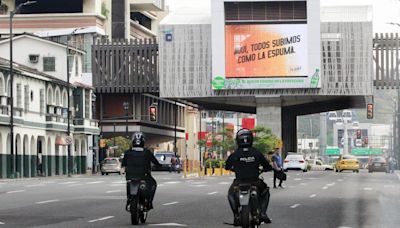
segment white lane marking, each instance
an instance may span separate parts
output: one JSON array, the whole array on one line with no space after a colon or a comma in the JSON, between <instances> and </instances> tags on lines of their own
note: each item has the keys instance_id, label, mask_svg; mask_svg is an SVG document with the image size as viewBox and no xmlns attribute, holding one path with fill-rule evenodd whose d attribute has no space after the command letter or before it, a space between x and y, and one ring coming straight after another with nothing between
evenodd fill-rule
<instances>
[{"instance_id":1,"label":"white lane marking","mask_svg":"<svg viewBox=\"0 0 400 228\"><path fill-rule=\"evenodd\" d=\"M121 190L109 190L111 191L106 191L106 193L110 193L121 192Z\"/></svg>"},{"instance_id":2,"label":"white lane marking","mask_svg":"<svg viewBox=\"0 0 400 228\"><path fill-rule=\"evenodd\" d=\"M110 219L114 217L115 216L105 216L107 217L103 217L101 218L88 221L90 223L91 223L104 220Z\"/></svg>"},{"instance_id":3,"label":"white lane marking","mask_svg":"<svg viewBox=\"0 0 400 228\"><path fill-rule=\"evenodd\" d=\"M179 181L170 181L168 182L163 183L165 184L177 184L182 182Z\"/></svg>"},{"instance_id":4,"label":"white lane marking","mask_svg":"<svg viewBox=\"0 0 400 228\"><path fill-rule=\"evenodd\" d=\"M84 184L71 184L73 185L68 185L68 187L82 186Z\"/></svg>"},{"instance_id":5,"label":"white lane marking","mask_svg":"<svg viewBox=\"0 0 400 228\"><path fill-rule=\"evenodd\" d=\"M161 204L165 206L177 204L180 202L175 201L173 202L171 202L163 204Z\"/></svg>"},{"instance_id":6,"label":"white lane marking","mask_svg":"<svg viewBox=\"0 0 400 228\"><path fill-rule=\"evenodd\" d=\"M333 182L329 184L325 184L328 186L332 186L335 185L335 182Z\"/></svg>"},{"instance_id":7,"label":"white lane marking","mask_svg":"<svg viewBox=\"0 0 400 228\"><path fill-rule=\"evenodd\" d=\"M301 183L300 185L306 186L308 183Z\"/></svg>"},{"instance_id":8,"label":"white lane marking","mask_svg":"<svg viewBox=\"0 0 400 228\"><path fill-rule=\"evenodd\" d=\"M293 180L298 181L303 180L300 178L296 178Z\"/></svg>"},{"instance_id":9,"label":"white lane marking","mask_svg":"<svg viewBox=\"0 0 400 228\"><path fill-rule=\"evenodd\" d=\"M325 190L329 187L325 186L321 188L323 189L324 190Z\"/></svg>"},{"instance_id":10,"label":"white lane marking","mask_svg":"<svg viewBox=\"0 0 400 228\"><path fill-rule=\"evenodd\" d=\"M227 185L231 183L228 182L221 182L217 184L223 185Z\"/></svg>"},{"instance_id":11,"label":"white lane marking","mask_svg":"<svg viewBox=\"0 0 400 228\"><path fill-rule=\"evenodd\" d=\"M16 193L23 192L26 190L14 190L16 191L11 191L5 193L7 194Z\"/></svg>"},{"instance_id":12,"label":"white lane marking","mask_svg":"<svg viewBox=\"0 0 400 228\"><path fill-rule=\"evenodd\" d=\"M390 185L384 185L384 188L394 188L396 186Z\"/></svg>"},{"instance_id":13,"label":"white lane marking","mask_svg":"<svg viewBox=\"0 0 400 228\"><path fill-rule=\"evenodd\" d=\"M299 206L301 205L299 204L295 204L289 207L293 209Z\"/></svg>"},{"instance_id":14,"label":"white lane marking","mask_svg":"<svg viewBox=\"0 0 400 228\"><path fill-rule=\"evenodd\" d=\"M337 228L351 228L353 227L345 226L340 226Z\"/></svg>"},{"instance_id":15,"label":"white lane marking","mask_svg":"<svg viewBox=\"0 0 400 228\"><path fill-rule=\"evenodd\" d=\"M112 185L107 185L113 187L125 186L127 184L110 184Z\"/></svg>"},{"instance_id":16,"label":"white lane marking","mask_svg":"<svg viewBox=\"0 0 400 228\"><path fill-rule=\"evenodd\" d=\"M34 184L32 185L28 185L24 187L37 187L46 186L43 184Z\"/></svg>"},{"instance_id":17,"label":"white lane marking","mask_svg":"<svg viewBox=\"0 0 400 228\"><path fill-rule=\"evenodd\" d=\"M192 184L206 184L208 182L202 181L198 181L196 182L192 182Z\"/></svg>"},{"instance_id":18,"label":"white lane marking","mask_svg":"<svg viewBox=\"0 0 400 228\"><path fill-rule=\"evenodd\" d=\"M211 193L207 193L207 195L213 195L219 193L217 192L209 192Z\"/></svg>"},{"instance_id":19,"label":"white lane marking","mask_svg":"<svg viewBox=\"0 0 400 228\"><path fill-rule=\"evenodd\" d=\"M103 181L95 181L86 183L87 184L97 184L105 182Z\"/></svg>"},{"instance_id":20,"label":"white lane marking","mask_svg":"<svg viewBox=\"0 0 400 228\"><path fill-rule=\"evenodd\" d=\"M171 180L173 178L161 178L164 180Z\"/></svg>"},{"instance_id":21,"label":"white lane marking","mask_svg":"<svg viewBox=\"0 0 400 228\"><path fill-rule=\"evenodd\" d=\"M316 197L316 194L313 194L308 197L312 198Z\"/></svg>"},{"instance_id":22,"label":"white lane marking","mask_svg":"<svg viewBox=\"0 0 400 228\"><path fill-rule=\"evenodd\" d=\"M158 184L157 187L159 187L166 186L164 184Z\"/></svg>"},{"instance_id":23,"label":"white lane marking","mask_svg":"<svg viewBox=\"0 0 400 228\"><path fill-rule=\"evenodd\" d=\"M373 189L374 188L366 187L362 189L365 191L372 191Z\"/></svg>"},{"instance_id":24,"label":"white lane marking","mask_svg":"<svg viewBox=\"0 0 400 228\"><path fill-rule=\"evenodd\" d=\"M116 182L112 182L112 184L124 184L127 182L125 181L114 181Z\"/></svg>"},{"instance_id":25,"label":"white lane marking","mask_svg":"<svg viewBox=\"0 0 400 228\"><path fill-rule=\"evenodd\" d=\"M70 181L68 182L64 182L58 183L63 185L70 184L74 184L78 182Z\"/></svg>"},{"instance_id":26,"label":"white lane marking","mask_svg":"<svg viewBox=\"0 0 400 228\"><path fill-rule=\"evenodd\" d=\"M301 174L296 174L298 176Z\"/></svg>"},{"instance_id":27,"label":"white lane marking","mask_svg":"<svg viewBox=\"0 0 400 228\"><path fill-rule=\"evenodd\" d=\"M186 227L188 226L184 224L172 223L161 223L159 224L150 224L147 226L172 226L177 227L175 226L182 227Z\"/></svg>"},{"instance_id":28,"label":"white lane marking","mask_svg":"<svg viewBox=\"0 0 400 228\"><path fill-rule=\"evenodd\" d=\"M194 187L205 187L209 185L207 185L194 185Z\"/></svg>"},{"instance_id":29,"label":"white lane marking","mask_svg":"<svg viewBox=\"0 0 400 228\"><path fill-rule=\"evenodd\" d=\"M396 173L397 176L400 181L400 174L398 173Z\"/></svg>"},{"instance_id":30,"label":"white lane marking","mask_svg":"<svg viewBox=\"0 0 400 228\"><path fill-rule=\"evenodd\" d=\"M342 182L344 180L342 179L337 179L338 182Z\"/></svg>"},{"instance_id":31,"label":"white lane marking","mask_svg":"<svg viewBox=\"0 0 400 228\"><path fill-rule=\"evenodd\" d=\"M6 223L4 223L0 221L0 225L4 225Z\"/></svg>"},{"instance_id":32,"label":"white lane marking","mask_svg":"<svg viewBox=\"0 0 400 228\"><path fill-rule=\"evenodd\" d=\"M192 180L188 180L184 182L189 183L193 182L193 180Z\"/></svg>"},{"instance_id":33,"label":"white lane marking","mask_svg":"<svg viewBox=\"0 0 400 228\"><path fill-rule=\"evenodd\" d=\"M34 203L36 204L44 204L48 203L57 202L60 200L56 199L54 200L49 200L37 202Z\"/></svg>"},{"instance_id":34,"label":"white lane marking","mask_svg":"<svg viewBox=\"0 0 400 228\"><path fill-rule=\"evenodd\" d=\"M235 179L235 177L229 177L229 179Z\"/></svg>"}]
</instances>

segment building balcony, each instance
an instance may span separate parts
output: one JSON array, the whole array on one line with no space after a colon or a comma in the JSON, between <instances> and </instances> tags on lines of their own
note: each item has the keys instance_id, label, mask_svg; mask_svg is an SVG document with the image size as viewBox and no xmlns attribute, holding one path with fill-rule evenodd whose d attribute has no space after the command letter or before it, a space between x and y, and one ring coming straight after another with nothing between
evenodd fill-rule
<instances>
[{"instance_id":1,"label":"building balcony","mask_svg":"<svg viewBox=\"0 0 400 228\"><path fill-rule=\"evenodd\" d=\"M66 28L85 27L96 27L103 31L104 31L105 27L105 18L104 16L92 13L56 13L54 14L18 14L14 16L13 21L13 28L15 33L32 32L36 32L46 30L53 30ZM9 15L0 15L0 34L7 34L9 31Z\"/></svg>"},{"instance_id":2,"label":"building balcony","mask_svg":"<svg viewBox=\"0 0 400 228\"><path fill-rule=\"evenodd\" d=\"M9 106L7 105L0 105L0 115L8 116L9 114Z\"/></svg>"},{"instance_id":3,"label":"building balcony","mask_svg":"<svg viewBox=\"0 0 400 228\"><path fill-rule=\"evenodd\" d=\"M74 126L74 131L75 133L88 134L100 134L99 123L99 121L98 120L90 119L84 118L86 119L81 118L77 118L73 120Z\"/></svg>"},{"instance_id":4,"label":"building balcony","mask_svg":"<svg viewBox=\"0 0 400 228\"><path fill-rule=\"evenodd\" d=\"M157 37L157 34L145 27L141 25L137 22L133 20L130 20L130 35L132 38L141 39L151 39Z\"/></svg>"},{"instance_id":5,"label":"building balcony","mask_svg":"<svg viewBox=\"0 0 400 228\"><path fill-rule=\"evenodd\" d=\"M130 0L130 2L131 10L140 11L163 11L165 8L165 0Z\"/></svg>"}]
</instances>

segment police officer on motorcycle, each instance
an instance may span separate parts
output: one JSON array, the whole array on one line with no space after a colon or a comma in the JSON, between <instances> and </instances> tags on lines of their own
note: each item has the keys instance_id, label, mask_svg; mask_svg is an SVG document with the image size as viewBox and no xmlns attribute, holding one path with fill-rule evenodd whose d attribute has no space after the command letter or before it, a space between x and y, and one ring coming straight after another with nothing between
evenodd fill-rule
<instances>
[{"instance_id":1,"label":"police officer on motorcycle","mask_svg":"<svg viewBox=\"0 0 400 228\"><path fill-rule=\"evenodd\" d=\"M270 197L269 188L264 181L259 178L260 172L260 165L263 169L264 172L274 170L265 157L258 151L252 147L253 141L253 133L247 129L242 129L237 132L236 139L238 147L234 153L229 156L226 162L225 169L234 171L236 177L229 189L228 196L229 203L234 215L234 225L239 227L240 221L238 207L238 199L234 189L241 184L247 183L256 186L259 192L259 199L261 210L261 220L265 223L271 223L271 222L266 213Z\"/></svg>"},{"instance_id":2,"label":"police officer on motorcycle","mask_svg":"<svg viewBox=\"0 0 400 228\"><path fill-rule=\"evenodd\" d=\"M161 166L161 165L152 153L151 151L144 147L145 141L144 134L141 132L135 132L132 137L132 148L125 152L122 163L122 166L125 167L126 180L137 179L145 180L148 187L149 205L149 209L153 209L153 205L152 202L154 198L156 190L157 184L155 179L151 175L151 163L157 166ZM127 209L129 205L130 193L130 186L127 182Z\"/></svg>"}]
</instances>

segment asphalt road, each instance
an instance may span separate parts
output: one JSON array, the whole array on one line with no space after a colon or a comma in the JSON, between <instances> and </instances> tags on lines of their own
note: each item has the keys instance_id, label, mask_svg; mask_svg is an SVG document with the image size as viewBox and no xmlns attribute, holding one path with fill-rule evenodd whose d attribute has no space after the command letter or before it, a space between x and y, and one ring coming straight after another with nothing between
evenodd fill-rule
<instances>
[{"instance_id":1,"label":"asphalt road","mask_svg":"<svg viewBox=\"0 0 400 228\"><path fill-rule=\"evenodd\" d=\"M273 223L261 227L331 227L336 228L355 227L400 227L400 173L393 174L375 173L370 174L365 171L358 173L345 172L341 173L335 173L331 171L315 171L306 173L290 171L284 189L271 189L271 200L268 213ZM111 176L89 176L68 178L64 177L58 178L15 180L0 180L0 227L131 227L128 213L124 209L126 200L125 191L125 183L122 176L113 175ZM156 172L155 177L158 183L158 187L155 203L155 210L151 211L146 226L162 227L166 226L175 227L185 226L190 227L230 227L223 222L232 222L232 217L226 197L227 190L234 177L208 177L201 179L183 179L180 175ZM271 172L263 175L268 184L272 185Z\"/></svg>"}]
</instances>

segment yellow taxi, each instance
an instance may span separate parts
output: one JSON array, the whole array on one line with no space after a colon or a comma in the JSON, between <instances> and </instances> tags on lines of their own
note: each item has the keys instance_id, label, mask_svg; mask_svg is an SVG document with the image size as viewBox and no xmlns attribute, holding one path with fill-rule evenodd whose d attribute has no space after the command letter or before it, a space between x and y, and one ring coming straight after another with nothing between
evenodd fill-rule
<instances>
[{"instance_id":1,"label":"yellow taxi","mask_svg":"<svg viewBox=\"0 0 400 228\"><path fill-rule=\"evenodd\" d=\"M359 162L355 156L349 155L340 155L335 164L335 168L336 172L341 172L344 170L351 170L358 173L360 167Z\"/></svg>"}]
</instances>

